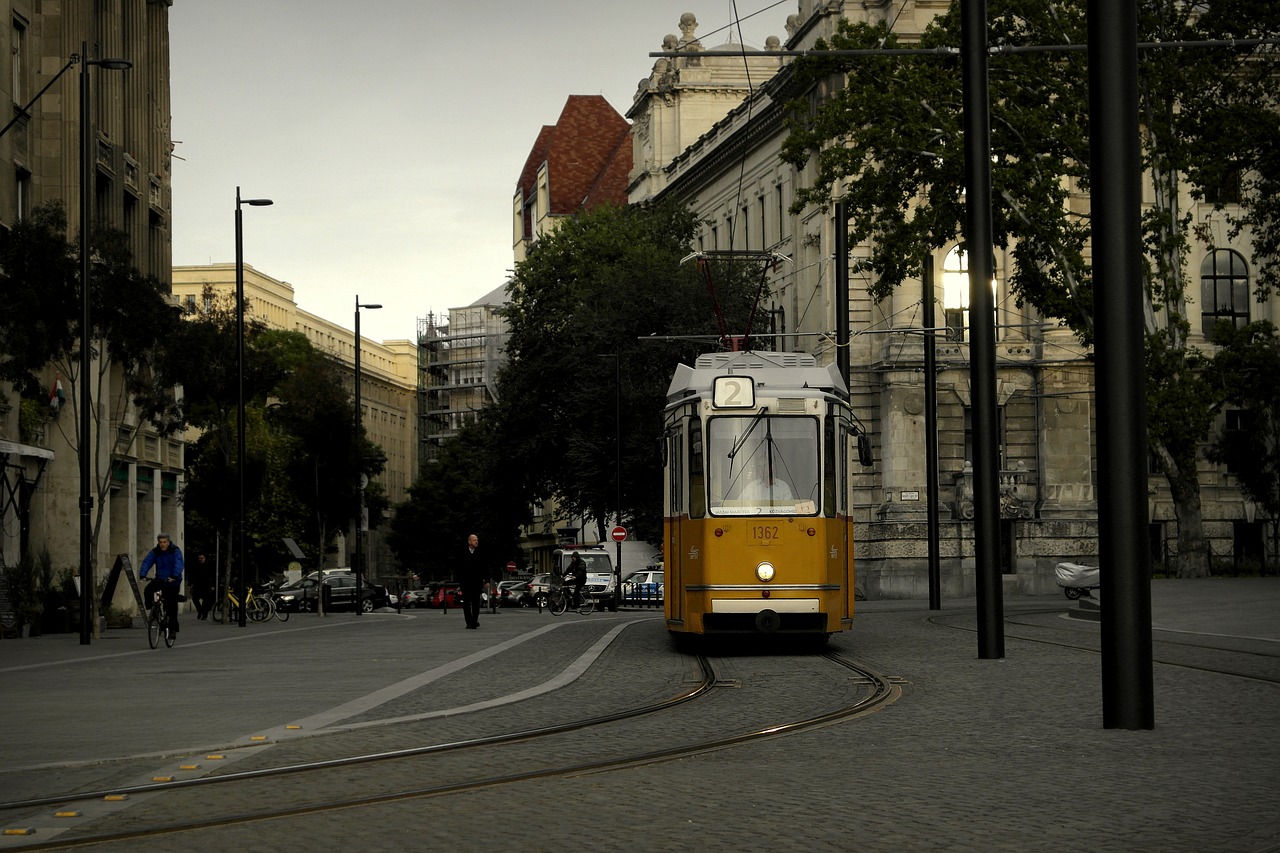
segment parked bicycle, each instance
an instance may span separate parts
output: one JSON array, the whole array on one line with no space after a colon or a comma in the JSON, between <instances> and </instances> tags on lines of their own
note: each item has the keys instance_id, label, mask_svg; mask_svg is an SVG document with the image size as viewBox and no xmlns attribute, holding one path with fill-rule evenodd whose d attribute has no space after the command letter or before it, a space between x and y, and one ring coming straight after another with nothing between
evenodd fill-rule
<instances>
[{"instance_id":1,"label":"parked bicycle","mask_svg":"<svg viewBox=\"0 0 1280 853\"><path fill-rule=\"evenodd\" d=\"M163 599L163 594L158 588L151 592L152 599L147 615L148 641L151 649L156 649L162 636L167 647L172 648L176 640L176 634L169 630L169 625Z\"/></svg>"},{"instance_id":2,"label":"parked bicycle","mask_svg":"<svg viewBox=\"0 0 1280 853\"><path fill-rule=\"evenodd\" d=\"M574 595L573 587L566 585L558 579L553 579L552 586L549 596L549 609L553 615L561 615L570 609L576 609L580 615L589 615L595 609L595 600L585 592L585 588L580 588L578 592L578 601L575 608L573 600Z\"/></svg>"},{"instance_id":3,"label":"parked bicycle","mask_svg":"<svg viewBox=\"0 0 1280 853\"><path fill-rule=\"evenodd\" d=\"M258 623L267 621L274 615L279 615L282 621L288 618L287 613L281 615L270 596L256 595L253 588L249 587L246 593L245 612L248 619ZM225 615L231 620L238 620L240 601L229 586L224 595L214 606L210 614L213 621L221 623Z\"/></svg>"}]
</instances>

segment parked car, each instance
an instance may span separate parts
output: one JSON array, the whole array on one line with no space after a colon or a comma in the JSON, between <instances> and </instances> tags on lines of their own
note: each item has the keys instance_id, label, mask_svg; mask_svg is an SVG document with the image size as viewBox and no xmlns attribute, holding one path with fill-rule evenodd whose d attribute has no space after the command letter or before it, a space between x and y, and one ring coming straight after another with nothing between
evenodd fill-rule
<instances>
[{"instance_id":1,"label":"parked car","mask_svg":"<svg viewBox=\"0 0 1280 853\"><path fill-rule=\"evenodd\" d=\"M545 608L548 604L549 596L552 584L552 575L548 573L534 576L528 583L528 593L534 606L541 608Z\"/></svg>"},{"instance_id":2,"label":"parked car","mask_svg":"<svg viewBox=\"0 0 1280 853\"><path fill-rule=\"evenodd\" d=\"M356 574L348 570L326 570L322 572L313 572L297 580L283 585L274 590L273 594L277 607L292 611L309 612L317 610L321 581L329 588L329 608L333 610L354 609L356 596ZM370 612L379 607L394 606L394 600L384 586L361 580L361 611Z\"/></svg>"},{"instance_id":3,"label":"parked car","mask_svg":"<svg viewBox=\"0 0 1280 853\"><path fill-rule=\"evenodd\" d=\"M534 604L532 597L526 595L528 588L528 581L499 581L497 594L500 607L530 607Z\"/></svg>"},{"instance_id":4,"label":"parked car","mask_svg":"<svg viewBox=\"0 0 1280 853\"><path fill-rule=\"evenodd\" d=\"M455 583L437 584L430 597L430 606L436 608L461 606L461 596L460 585Z\"/></svg>"},{"instance_id":5,"label":"parked car","mask_svg":"<svg viewBox=\"0 0 1280 853\"><path fill-rule=\"evenodd\" d=\"M663 598L664 584L664 574L662 570L647 569L634 573L623 580L623 600L659 601Z\"/></svg>"},{"instance_id":6,"label":"parked car","mask_svg":"<svg viewBox=\"0 0 1280 853\"><path fill-rule=\"evenodd\" d=\"M430 596L429 591L425 589L418 589L416 590L406 590L401 594L400 601L401 608L422 608L430 606L429 598Z\"/></svg>"}]
</instances>

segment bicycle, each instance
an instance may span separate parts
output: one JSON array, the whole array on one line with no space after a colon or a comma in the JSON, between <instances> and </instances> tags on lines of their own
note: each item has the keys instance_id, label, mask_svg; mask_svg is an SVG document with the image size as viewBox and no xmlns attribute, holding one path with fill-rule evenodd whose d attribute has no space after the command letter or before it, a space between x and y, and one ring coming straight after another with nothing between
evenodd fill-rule
<instances>
[{"instance_id":1,"label":"bicycle","mask_svg":"<svg viewBox=\"0 0 1280 853\"><path fill-rule=\"evenodd\" d=\"M172 648L176 640L176 634L169 630L167 615L164 604L163 593L157 588L152 594L152 602L148 611L148 641L151 649L156 649L162 636L167 647Z\"/></svg>"},{"instance_id":2,"label":"bicycle","mask_svg":"<svg viewBox=\"0 0 1280 853\"><path fill-rule=\"evenodd\" d=\"M553 583L549 599L549 609L553 615L561 615L572 608L572 593L571 588L563 583ZM589 615L595 609L595 600L585 592L585 586L579 589L579 602L575 610L581 615Z\"/></svg>"},{"instance_id":3,"label":"bicycle","mask_svg":"<svg viewBox=\"0 0 1280 853\"><path fill-rule=\"evenodd\" d=\"M246 594L246 615L251 621L259 623L269 620L274 614L278 612L274 605L274 601L268 596L255 595L253 588L249 587ZM238 620L240 601L228 586L223 597L214 606L210 614L214 622L221 623L225 614L232 620ZM281 616L282 620L288 616Z\"/></svg>"}]
</instances>

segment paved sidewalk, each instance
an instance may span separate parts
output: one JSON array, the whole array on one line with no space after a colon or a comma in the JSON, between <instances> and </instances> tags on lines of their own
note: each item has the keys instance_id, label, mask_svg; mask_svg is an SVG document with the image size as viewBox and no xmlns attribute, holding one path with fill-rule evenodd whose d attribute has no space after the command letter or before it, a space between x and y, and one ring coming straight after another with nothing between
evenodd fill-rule
<instances>
[{"instance_id":1,"label":"paved sidewalk","mask_svg":"<svg viewBox=\"0 0 1280 853\"><path fill-rule=\"evenodd\" d=\"M1148 732L1102 729L1101 656L1073 646L1098 647L1099 623L1065 617L1079 606L1059 596L1005 599L1005 658L978 660L973 600L946 602L940 612L921 601L860 602L853 632L832 639L832 648L895 678L904 690L897 702L864 719L694 757L597 775L526 782L512 789L360 810L362 850L738 850L752 849L894 851L1280 851L1280 578L1152 582L1156 727ZM492 697L494 678L514 691L537 689L607 642L597 663L618 695L596 697L606 707L634 689L659 691L679 668L658 613L634 611L561 619L518 609L482 615L480 631L464 631L460 611L307 618L240 629L185 620L177 648L150 651L141 630L113 632L86 648L72 634L0 642L0 705L11 735L0 740L0 800L97 781L114 765L100 762L144 743L157 754L200 744L232 743L295 720L347 720L444 712ZM342 850L351 843L349 815L342 813L218 829L217 848ZM734 702L746 712L771 707L770 685L752 677L774 663L745 652L732 658ZM561 812L545 806L564 799L593 817L598 833L564 833ZM555 704L554 689L534 703L514 703L503 713L515 722L528 704ZM446 718L466 730L472 715ZM59 765L15 774L7 768Z\"/></svg>"}]
</instances>

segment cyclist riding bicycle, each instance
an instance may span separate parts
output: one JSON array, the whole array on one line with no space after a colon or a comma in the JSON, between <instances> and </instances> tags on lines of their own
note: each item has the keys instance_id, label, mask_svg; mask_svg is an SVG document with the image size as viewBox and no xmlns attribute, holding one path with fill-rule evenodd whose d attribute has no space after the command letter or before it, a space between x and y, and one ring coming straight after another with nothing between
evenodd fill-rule
<instances>
[{"instance_id":1,"label":"cyclist riding bicycle","mask_svg":"<svg viewBox=\"0 0 1280 853\"><path fill-rule=\"evenodd\" d=\"M581 555L575 552L569 564L565 569L563 584L567 587L572 589L572 606L576 607L580 605L582 600L582 590L586 583L587 577L586 563L582 559Z\"/></svg>"},{"instance_id":2,"label":"cyclist riding bicycle","mask_svg":"<svg viewBox=\"0 0 1280 853\"><path fill-rule=\"evenodd\" d=\"M147 585L145 595L149 605L157 588L162 594L170 636L175 635L178 631L178 601L184 567L182 552L167 533L160 533L157 538L157 545L144 556L139 568L139 578L146 580L149 569L155 566L155 580Z\"/></svg>"}]
</instances>

